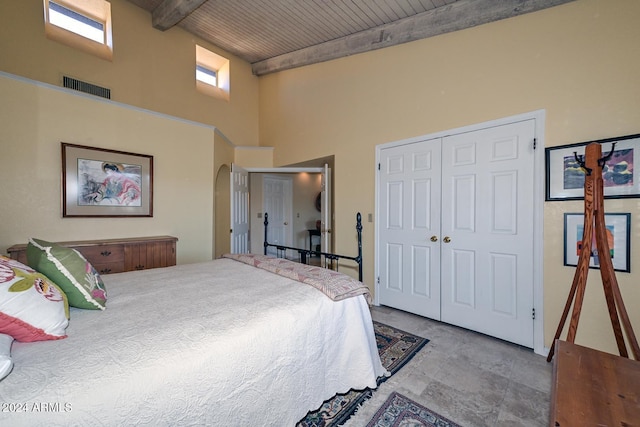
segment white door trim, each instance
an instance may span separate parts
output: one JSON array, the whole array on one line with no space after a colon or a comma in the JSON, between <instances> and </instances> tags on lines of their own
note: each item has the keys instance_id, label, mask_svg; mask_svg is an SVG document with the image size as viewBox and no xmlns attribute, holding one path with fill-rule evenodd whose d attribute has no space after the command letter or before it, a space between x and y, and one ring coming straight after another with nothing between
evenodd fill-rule
<instances>
[{"instance_id":1,"label":"white door trim","mask_svg":"<svg viewBox=\"0 0 640 427\"><path fill-rule=\"evenodd\" d=\"M299 173L303 172L314 173L321 173L325 170L323 167L291 167L269 168L264 168L248 167L244 169L250 173Z\"/></svg>"},{"instance_id":2,"label":"white door trim","mask_svg":"<svg viewBox=\"0 0 640 427\"><path fill-rule=\"evenodd\" d=\"M533 286L535 313L533 338L534 344L534 352L541 355L546 355L549 349L544 347L544 320L543 297L544 290L543 273L543 249L544 179L545 175L544 166L544 150L545 144L544 135L546 110L537 110L535 111L485 122L397 141L381 144L376 146L375 166L376 170L380 161L380 153L382 149L413 143L428 139L442 138L451 135L475 131L481 129L498 126L531 119L535 119L536 149L534 153L534 241L533 258L534 271ZM380 217L379 173L375 173L375 208L376 218ZM379 253L379 225L376 221L376 236L374 244L375 255L373 259L378 259ZM375 291L374 304L379 305L378 279L374 284ZM375 278L379 277L379 267L376 262L374 269Z\"/></svg>"},{"instance_id":3,"label":"white door trim","mask_svg":"<svg viewBox=\"0 0 640 427\"><path fill-rule=\"evenodd\" d=\"M247 171L241 167L232 163L230 173L230 224L231 228L230 253L245 253L249 251L249 176Z\"/></svg>"},{"instance_id":4,"label":"white door trim","mask_svg":"<svg viewBox=\"0 0 640 427\"><path fill-rule=\"evenodd\" d=\"M322 172L321 185L321 252L330 253L332 252L332 226L333 212L331 204L331 194L332 190L331 185L331 168L326 164L325 164Z\"/></svg>"}]
</instances>

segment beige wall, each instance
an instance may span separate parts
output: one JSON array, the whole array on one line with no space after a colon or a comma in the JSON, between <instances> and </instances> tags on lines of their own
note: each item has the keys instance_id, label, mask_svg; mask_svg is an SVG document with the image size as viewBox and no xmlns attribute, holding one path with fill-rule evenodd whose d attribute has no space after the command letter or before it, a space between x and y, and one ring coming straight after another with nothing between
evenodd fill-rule
<instances>
[{"instance_id":1,"label":"beige wall","mask_svg":"<svg viewBox=\"0 0 640 427\"><path fill-rule=\"evenodd\" d=\"M337 252L348 252L352 246L352 235L340 232L351 228L355 211L374 212L375 145L460 127L542 109L546 110L546 145L553 146L640 132L640 33L640 2L633 0L578 0L569 4L450 34L266 76L260 81L260 144L275 147L274 164L278 166L334 154L336 234ZM563 267L562 243L563 212L581 212L580 202L554 202L545 204L544 259L544 312L545 346L550 344L573 277L573 268ZM589 346L615 352L616 348L597 271L592 269L577 340ZM640 202L633 200L607 200L608 212L632 212L632 274L621 273L617 275L634 327L640 332L640 256ZM363 239L366 283L374 287L374 224L365 222Z\"/></svg>"},{"instance_id":2,"label":"beige wall","mask_svg":"<svg viewBox=\"0 0 640 427\"><path fill-rule=\"evenodd\" d=\"M24 243L31 237L54 241L161 235L171 235L179 238L177 254L179 264L212 259L213 178L214 128L124 106L108 101L97 101L92 97L79 95L48 86L0 74L0 180L3 185L0 195L0 253L5 253L7 247L17 243ZM61 141L70 143L150 155L154 156L154 218L63 218L61 212Z\"/></svg>"},{"instance_id":3,"label":"beige wall","mask_svg":"<svg viewBox=\"0 0 640 427\"><path fill-rule=\"evenodd\" d=\"M234 163L244 168L268 168L273 167L273 148L269 147L235 147Z\"/></svg>"},{"instance_id":4,"label":"beige wall","mask_svg":"<svg viewBox=\"0 0 640 427\"><path fill-rule=\"evenodd\" d=\"M252 75L250 65L176 27L164 32L151 28L151 14L125 0L111 0L114 52L112 61L107 61L46 38L44 32L42 0L0 1L0 70L55 85L61 85L62 76L66 75L111 89L111 100L215 126L236 145L258 146L258 78ZM195 47L196 43L230 60L230 101L209 97L195 90Z\"/></svg>"}]
</instances>

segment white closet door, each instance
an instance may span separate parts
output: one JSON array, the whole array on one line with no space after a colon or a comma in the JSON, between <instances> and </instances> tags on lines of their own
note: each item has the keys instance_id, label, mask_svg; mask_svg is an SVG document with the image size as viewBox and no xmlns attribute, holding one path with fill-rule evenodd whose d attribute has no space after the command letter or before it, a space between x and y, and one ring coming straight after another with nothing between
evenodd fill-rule
<instances>
[{"instance_id":1,"label":"white closet door","mask_svg":"<svg viewBox=\"0 0 640 427\"><path fill-rule=\"evenodd\" d=\"M435 319L440 319L440 205L440 184L441 166L440 139L423 141L381 150L380 159L379 192L380 199L378 227L380 245L379 249L380 269L378 290L379 303Z\"/></svg>"},{"instance_id":2,"label":"white closet door","mask_svg":"<svg viewBox=\"0 0 640 427\"><path fill-rule=\"evenodd\" d=\"M535 120L528 120L442 138L442 151L442 321L464 327L528 347L533 347L533 321L532 317L533 299L533 187Z\"/></svg>"}]
</instances>

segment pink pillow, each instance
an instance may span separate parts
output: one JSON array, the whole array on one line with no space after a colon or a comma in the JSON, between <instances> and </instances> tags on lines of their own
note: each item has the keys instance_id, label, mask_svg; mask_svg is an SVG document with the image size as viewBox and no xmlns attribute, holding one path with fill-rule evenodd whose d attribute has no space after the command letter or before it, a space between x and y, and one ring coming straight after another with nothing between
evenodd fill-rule
<instances>
[{"instance_id":1,"label":"pink pillow","mask_svg":"<svg viewBox=\"0 0 640 427\"><path fill-rule=\"evenodd\" d=\"M0 333L10 335L18 341L27 342L65 338L69 315L66 295L52 282L48 278L29 267L15 260L0 255Z\"/></svg>"}]
</instances>

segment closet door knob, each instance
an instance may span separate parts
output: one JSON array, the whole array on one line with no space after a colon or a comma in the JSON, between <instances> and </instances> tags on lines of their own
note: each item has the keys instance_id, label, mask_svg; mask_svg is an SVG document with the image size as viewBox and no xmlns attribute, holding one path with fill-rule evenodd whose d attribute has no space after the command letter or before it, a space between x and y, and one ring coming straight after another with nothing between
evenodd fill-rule
<instances>
[{"instance_id":1,"label":"closet door knob","mask_svg":"<svg viewBox=\"0 0 640 427\"><path fill-rule=\"evenodd\" d=\"M438 237L434 235L433 236L432 235L430 239L432 242L436 242L438 241Z\"/></svg>"},{"instance_id":2,"label":"closet door knob","mask_svg":"<svg viewBox=\"0 0 640 427\"><path fill-rule=\"evenodd\" d=\"M451 242L451 238L449 236L445 236L443 240L446 244L447 243Z\"/></svg>"}]
</instances>

